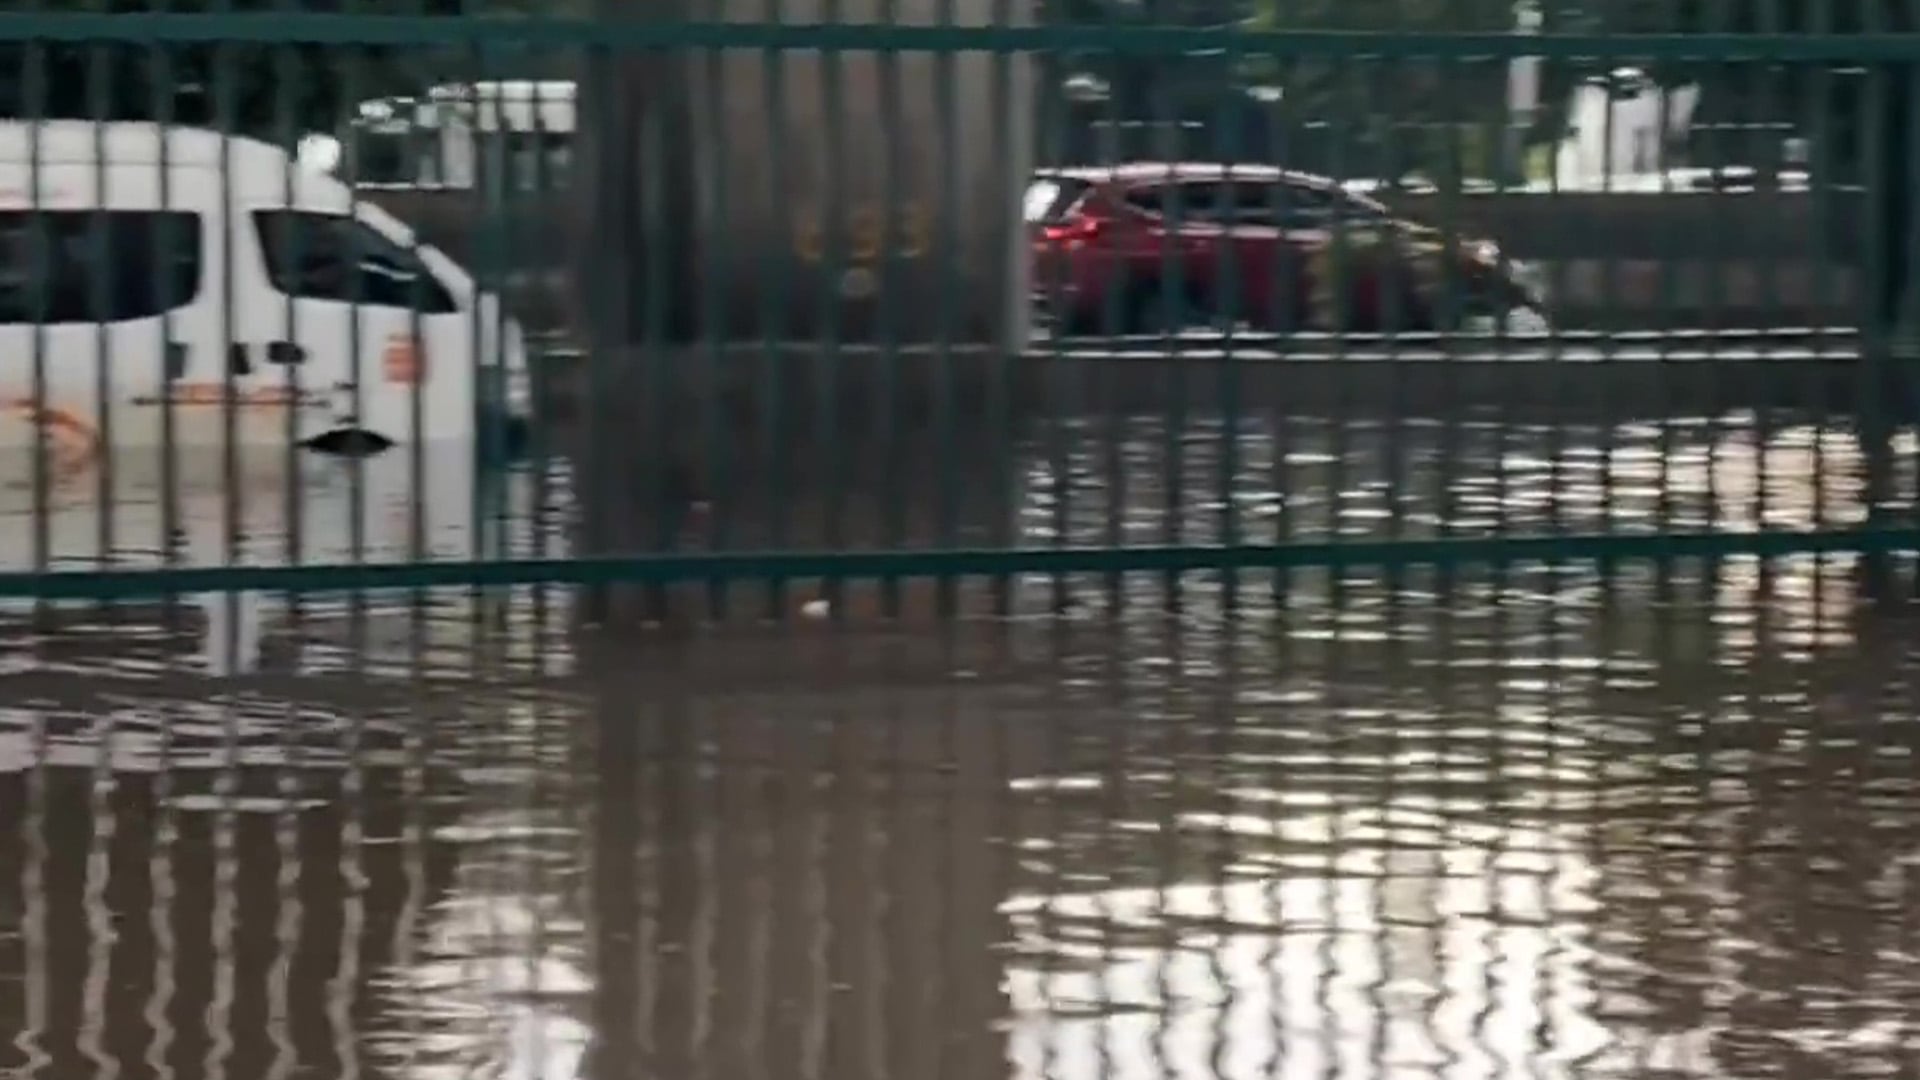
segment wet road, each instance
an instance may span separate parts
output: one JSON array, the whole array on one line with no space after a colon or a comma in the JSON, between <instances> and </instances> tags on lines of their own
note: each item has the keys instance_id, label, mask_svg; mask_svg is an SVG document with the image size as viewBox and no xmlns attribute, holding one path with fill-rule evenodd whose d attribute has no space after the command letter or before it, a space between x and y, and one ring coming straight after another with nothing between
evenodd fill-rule
<instances>
[{"instance_id":1,"label":"wet road","mask_svg":"<svg viewBox=\"0 0 1920 1080\"><path fill-rule=\"evenodd\" d=\"M691 595L665 625L600 640L574 638L560 591L380 598L366 616L326 600L263 633L260 671L209 679L200 623L73 613L56 636L11 623L0 643L0 1061L19 1076L586 1077L1826 1077L1920 1073L1913 892L1920 840L1920 639L1911 616L1856 604L1852 560L1834 556L1627 568L1293 575L1188 580L1171 612L1159 578L1013 582L1013 619L936 624L908 593L904 627L877 620L869 589L839 599L847 622L756 623L757 591L711 622ZM1843 525L1860 518L1861 461L1845 426L1820 419L1730 417L1621 429L1385 428L1302 420L1169 428L1113 419L1056 425L947 473L911 453L854 455L840 501L731 488L689 539L930 543L943 528L970 542L1206 542L1228 529L1303 537L1570 529ZM460 496L423 517L439 550L558 550L562 540L518 518L476 543ZM100 523L79 507L63 543L84 559ZM1910 432L1893 500L1909 513L1916 488ZM265 510L252 527L262 559L285 546ZM371 510L403 504L405 489L380 480ZM506 504L522 517L536 484L521 476ZM392 532L374 557L405 554Z\"/></svg>"}]
</instances>

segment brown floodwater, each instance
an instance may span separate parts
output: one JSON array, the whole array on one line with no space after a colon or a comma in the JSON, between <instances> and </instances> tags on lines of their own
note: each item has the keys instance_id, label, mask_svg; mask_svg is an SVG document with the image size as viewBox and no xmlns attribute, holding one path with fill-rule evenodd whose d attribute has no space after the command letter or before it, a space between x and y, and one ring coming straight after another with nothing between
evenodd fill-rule
<instances>
[{"instance_id":1,"label":"brown floodwater","mask_svg":"<svg viewBox=\"0 0 1920 1080\"><path fill-rule=\"evenodd\" d=\"M210 675L203 609L64 612L55 631L22 619L0 625L0 1067L21 1078L890 1078L1826 1077L1917 1074L1920 988L1920 619L1859 601L1854 559L1807 557L1595 566L1190 576L1172 603L1160 576L1013 580L1004 618L985 601L944 622L912 585L892 625L867 587L837 598L844 620L757 621L767 590L743 585L721 619L698 588L661 625L596 636L575 632L566 590L442 591L286 608L254 596L239 674ZM1846 431L1810 421L1759 429L1737 417L1668 427L1546 432L1506 426L1395 432L1318 424L1165 427L1108 420L1039 431L993 467L856 456L844 543L921 542L938 522L971 539L1083 543L1375 534L1401 520L1407 533L1840 525L1859 518L1860 463ZM430 518L440 550L558 551L568 479L515 476L493 541L457 536L467 508ZM822 542L821 506L802 490L783 524L759 490L714 503L689 529ZM101 531L84 506L67 536L80 557ZM153 521L129 518L122 557L138 558ZM1912 508L1911 437L1893 498ZM890 516L883 480L921 494ZM798 611L819 588L799 582L776 603ZM259 552L280 540L255 521Z\"/></svg>"}]
</instances>

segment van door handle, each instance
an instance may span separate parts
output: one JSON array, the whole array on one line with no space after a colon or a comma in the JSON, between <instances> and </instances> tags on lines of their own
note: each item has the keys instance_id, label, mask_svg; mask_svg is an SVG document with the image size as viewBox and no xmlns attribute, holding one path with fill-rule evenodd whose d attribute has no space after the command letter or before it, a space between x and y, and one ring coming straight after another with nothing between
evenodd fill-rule
<instances>
[{"instance_id":1,"label":"van door handle","mask_svg":"<svg viewBox=\"0 0 1920 1080\"><path fill-rule=\"evenodd\" d=\"M267 344L265 356L268 363L278 365L295 365L304 363L306 356L305 350L295 343L286 341L272 341Z\"/></svg>"}]
</instances>

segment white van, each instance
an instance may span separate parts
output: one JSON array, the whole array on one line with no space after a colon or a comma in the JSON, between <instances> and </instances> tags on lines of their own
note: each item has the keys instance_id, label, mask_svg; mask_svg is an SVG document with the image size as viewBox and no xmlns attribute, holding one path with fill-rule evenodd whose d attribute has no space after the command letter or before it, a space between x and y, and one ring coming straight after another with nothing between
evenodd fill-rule
<instances>
[{"instance_id":1,"label":"white van","mask_svg":"<svg viewBox=\"0 0 1920 1080\"><path fill-rule=\"evenodd\" d=\"M471 277L379 208L356 201L341 181L298 168L284 151L263 142L151 123L0 122L0 357L0 395L15 414L34 398L32 357L44 357L49 433L63 437L109 428L115 449L158 448L166 404L173 408L176 444L199 445L223 439L218 417L232 377L239 441L286 445L290 412L295 441L321 447L349 432L388 444L409 442L416 393L423 413L420 435L438 440L473 436L478 370L504 365L524 409L525 351L521 333L492 296L479 294ZM32 442L34 424L0 424L0 449Z\"/></svg>"},{"instance_id":2,"label":"white van","mask_svg":"<svg viewBox=\"0 0 1920 1080\"><path fill-rule=\"evenodd\" d=\"M18 565L27 533L20 519L40 513L26 497L43 461L53 510L97 520L153 503L162 471L169 472L183 503L209 509L231 466L272 505L290 464L335 470L344 453L405 457L394 450L416 444L462 477L471 473L485 396L490 431L524 423L530 408L524 337L493 295L480 292L471 276L377 207L356 201L342 181L299 167L284 150L255 140L136 122L0 121L0 518L0 563ZM92 547L76 520L52 523L55 548ZM315 505L308 517L351 517ZM190 562L225 561L210 547Z\"/></svg>"}]
</instances>

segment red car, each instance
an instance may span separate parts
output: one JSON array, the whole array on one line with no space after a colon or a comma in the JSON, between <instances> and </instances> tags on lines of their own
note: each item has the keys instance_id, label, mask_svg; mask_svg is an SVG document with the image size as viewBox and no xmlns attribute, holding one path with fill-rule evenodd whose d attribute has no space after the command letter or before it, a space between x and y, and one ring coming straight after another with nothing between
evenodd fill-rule
<instances>
[{"instance_id":1,"label":"red car","mask_svg":"<svg viewBox=\"0 0 1920 1080\"><path fill-rule=\"evenodd\" d=\"M1539 291L1489 241L1456 236L1450 246L1439 230L1397 217L1387 207L1322 177L1255 165L1141 163L1117 166L1041 170L1027 188L1025 214L1033 243L1035 300L1043 316L1062 333L1159 333L1188 327L1238 325L1269 332L1322 331L1370 332L1454 329L1472 319L1507 320L1509 326L1543 324Z\"/></svg>"}]
</instances>

